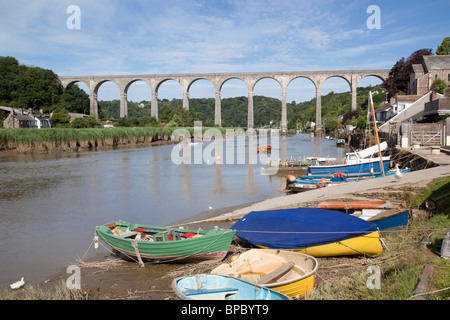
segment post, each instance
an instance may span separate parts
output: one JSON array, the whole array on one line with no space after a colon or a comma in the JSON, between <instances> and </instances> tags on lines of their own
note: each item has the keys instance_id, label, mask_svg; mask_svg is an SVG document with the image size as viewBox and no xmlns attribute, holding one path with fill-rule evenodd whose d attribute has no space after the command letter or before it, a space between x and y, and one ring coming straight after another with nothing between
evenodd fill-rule
<instances>
[{"instance_id":1,"label":"post","mask_svg":"<svg viewBox=\"0 0 450 320\"><path fill-rule=\"evenodd\" d=\"M158 122L158 96L156 90L152 90L151 110L151 116L154 117Z\"/></svg>"},{"instance_id":2,"label":"post","mask_svg":"<svg viewBox=\"0 0 450 320\"><path fill-rule=\"evenodd\" d=\"M315 130L316 132L322 129L322 128L321 121L322 123L321 114L321 89L318 85L316 88L316 119Z\"/></svg>"},{"instance_id":3,"label":"post","mask_svg":"<svg viewBox=\"0 0 450 320\"><path fill-rule=\"evenodd\" d=\"M254 133L254 122L253 103L253 91L251 90L249 90L248 95L248 122L247 129L248 133Z\"/></svg>"},{"instance_id":4,"label":"post","mask_svg":"<svg viewBox=\"0 0 450 320\"><path fill-rule=\"evenodd\" d=\"M287 133L287 111L286 94L286 90L284 87L282 90L282 99L281 126L281 133L282 135L286 135Z\"/></svg>"},{"instance_id":5,"label":"post","mask_svg":"<svg viewBox=\"0 0 450 320\"><path fill-rule=\"evenodd\" d=\"M215 125L221 126L221 98L220 91L216 91L215 94Z\"/></svg>"},{"instance_id":6,"label":"post","mask_svg":"<svg viewBox=\"0 0 450 320\"><path fill-rule=\"evenodd\" d=\"M378 148L380 161L380 165L383 177L385 176L384 167L380 145L378 131L374 108L373 102L372 95L371 91L369 91L369 97L372 110L372 116L374 120L375 133L377 141Z\"/></svg>"},{"instance_id":7,"label":"post","mask_svg":"<svg viewBox=\"0 0 450 320\"><path fill-rule=\"evenodd\" d=\"M96 118L94 119L98 119L98 109L97 94L95 93L91 93L90 96L90 114L91 114Z\"/></svg>"},{"instance_id":8,"label":"post","mask_svg":"<svg viewBox=\"0 0 450 320\"><path fill-rule=\"evenodd\" d=\"M188 110L189 110L189 93L187 92L183 92L183 109Z\"/></svg>"},{"instance_id":9,"label":"post","mask_svg":"<svg viewBox=\"0 0 450 320\"><path fill-rule=\"evenodd\" d=\"M127 107L127 94L125 92L121 92L120 109L120 117L124 117L128 116Z\"/></svg>"}]
</instances>

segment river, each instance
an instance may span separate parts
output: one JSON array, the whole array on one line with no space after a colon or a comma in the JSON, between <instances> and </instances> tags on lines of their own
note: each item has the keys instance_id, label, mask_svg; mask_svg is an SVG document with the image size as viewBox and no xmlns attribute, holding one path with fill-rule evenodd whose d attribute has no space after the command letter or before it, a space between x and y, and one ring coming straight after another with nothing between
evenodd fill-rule
<instances>
[{"instance_id":1,"label":"river","mask_svg":"<svg viewBox=\"0 0 450 320\"><path fill-rule=\"evenodd\" d=\"M32 284L40 282L70 265L85 254L93 239L95 226L121 219L127 221L157 225L167 225L209 210L245 204L284 195L285 181L281 175L261 175L262 159L250 165L248 157L244 163L227 164L224 158L221 164L211 164L204 157L200 164L174 164L174 154L181 154L179 145L164 145L151 147L127 148L105 151L95 151L63 153L0 155L0 237L2 252L0 259L0 286L9 288L9 284L17 281L23 276L26 282ZM318 156L342 157L347 149L336 147L335 141L303 134L279 138L279 147L271 153L284 159ZM233 137L223 150L226 156L232 149L237 160L241 152L248 154L249 139L244 138L244 147L239 144L241 137ZM85 259L95 256L95 250L90 250ZM207 142L199 149L204 152L208 146Z\"/></svg>"}]
</instances>

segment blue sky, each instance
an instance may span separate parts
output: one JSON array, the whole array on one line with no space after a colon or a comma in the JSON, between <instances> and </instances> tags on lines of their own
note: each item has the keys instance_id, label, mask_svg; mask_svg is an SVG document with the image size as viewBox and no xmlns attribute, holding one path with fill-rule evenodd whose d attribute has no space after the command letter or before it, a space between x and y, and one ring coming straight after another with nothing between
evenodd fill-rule
<instances>
[{"instance_id":1,"label":"blue sky","mask_svg":"<svg viewBox=\"0 0 450 320\"><path fill-rule=\"evenodd\" d=\"M273 0L163 0L121 0L0 0L0 56L14 56L23 64L50 69L61 76L86 75L242 72L390 69L396 61L419 49L429 48L435 51L445 37L450 35L448 25L449 1L401 1ZM306 80L299 78L288 87L288 102L308 100L315 96L314 86ZM275 81L263 80L257 84L254 93L281 98L281 89ZM143 82L137 82L130 87L128 98L133 101L150 100L150 89ZM212 85L205 81L198 81L191 87L190 98L214 97ZM234 80L226 83L221 97L248 95L242 82ZM175 81L162 84L159 94L160 98L181 98L181 88ZM322 93L349 91L348 84L341 79L328 79L322 89ZM99 100L119 99L119 89L110 81L100 88ZM69 29L66 23L71 14L66 13L70 4L80 7L80 29ZM373 14L366 11L371 4L380 7L381 29L369 29L366 22ZM381 83L377 79L365 78L360 85Z\"/></svg>"}]
</instances>

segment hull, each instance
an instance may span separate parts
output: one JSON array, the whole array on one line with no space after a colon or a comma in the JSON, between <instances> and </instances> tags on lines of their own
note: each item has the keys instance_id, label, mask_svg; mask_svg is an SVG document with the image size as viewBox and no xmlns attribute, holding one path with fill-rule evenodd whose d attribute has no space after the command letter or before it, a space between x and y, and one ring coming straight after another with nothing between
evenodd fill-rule
<instances>
[{"instance_id":1,"label":"hull","mask_svg":"<svg viewBox=\"0 0 450 320\"><path fill-rule=\"evenodd\" d=\"M260 248L283 249L288 249L318 257L350 255L359 255L378 256L383 250L378 230L375 224L339 211L311 208L296 208L254 212L250 212L231 227L237 230L236 235L242 240Z\"/></svg>"},{"instance_id":2,"label":"hull","mask_svg":"<svg viewBox=\"0 0 450 320\"><path fill-rule=\"evenodd\" d=\"M201 231L184 229L168 228L128 223L119 221L115 223L101 226L96 228L96 233L100 240L119 252L130 258L140 258L144 261L159 261L163 262L178 261L213 260L220 260L224 258L227 253L232 240L235 234L234 230L215 229L208 231ZM149 236L153 237L151 241L144 239Z\"/></svg>"},{"instance_id":3,"label":"hull","mask_svg":"<svg viewBox=\"0 0 450 320\"><path fill-rule=\"evenodd\" d=\"M409 221L409 210L405 207L407 203L400 201L393 201L375 200L373 201L343 202L325 202L319 203L317 207L319 208L343 211L365 220L373 223L378 227L380 231L385 232L406 229Z\"/></svg>"},{"instance_id":4,"label":"hull","mask_svg":"<svg viewBox=\"0 0 450 320\"><path fill-rule=\"evenodd\" d=\"M174 279L172 283L172 287L178 298L182 300L291 300L288 296L280 293L231 276L212 274L198 274Z\"/></svg>"},{"instance_id":5,"label":"hull","mask_svg":"<svg viewBox=\"0 0 450 320\"><path fill-rule=\"evenodd\" d=\"M382 174L381 165L378 159L369 159L372 161L363 163L349 164L330 165L316 166L309 166L307 170L307 174L312 175L331 175L339 172L345 174L347 178L354 176L365 175L377 175ZM383 161L384 173L386 174L388 170L390 162L390 157L383 157Z\"/></svg>"},{"instance_id":6,"label":"hull","mask_svg":"<svg viewBox=\"0 0 450 320\"><path fill-rule=\"evenodd\" d=\"M259 249L253 249L242 254L235 260L228 264L223 264L212 270L212 273L224 274L248 280L258 284L258 281L279 268L288 262L293 262L294 266L286 272L282 273L271 281L266 284L259 284L262 286L282 293L294 299L302 299L310 295L315 282L317 271L319 267L319 261L313 257L306 254L283 250Z\"/></svg>"},{"instance_id":7,"label":"hull","mask_svg":"<svg viewBox=\"0 0 450 320\"><path fill-rule=\"evenodd\" d=\"M321 180L305 179L306 180L299 179L301 180L296 180L295 182L287 184L286 188L289 190L296 192L302 192L317 189L326 187L330 187L342 184L348 182L344 180L340 181L330 181L330 179L322 178Z\"/></svg>"}]
</instances>

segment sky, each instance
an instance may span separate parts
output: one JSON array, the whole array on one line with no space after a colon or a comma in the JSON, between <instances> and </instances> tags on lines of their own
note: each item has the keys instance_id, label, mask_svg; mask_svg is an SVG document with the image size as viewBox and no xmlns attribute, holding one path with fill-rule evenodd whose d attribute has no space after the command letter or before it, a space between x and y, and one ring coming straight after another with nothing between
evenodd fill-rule
<instances>
[{"instance_id":1,"label":"sky","mask_svg":"<svg viewBox=\"0 0 450 320\"><path fill-rule=\"evenodd\" d=\"M349 70L389 69L400 59L420 49L429 48L435 51L445 37L450 36L448 21L450 1L397 0L393 1L360 0L356 1L322 0L307 1L301 0L121 0L0 0L0 56L14 56L22 64L50 69L60 76L165 74L243 72ZM304 101L315 97L314 85L306 79L297 79L288 86L287 101ZM281 87L273 80L265 79L257 83L253 94L281 98ZM203 79L194 83L189 93L191 98L213 98L214 93L213 85ZM128 101L151 100L150 88L143 82L135 82L128 91ZM223 86L222 97L247 96L248 92L242 80L230 80ZM176 81L167 81L160 87L158 98L182 98L182 91ZM330 78L322 88L322 93L350 91L349 85L341 78ZM99 100L120 99L119 88L113 82L107 82L99 89ZM381 84L379 79L369 77L362 80L359 86ZM371 6L377 6L377 10L370 10ZM81 84L82 89L90 91Z\"/></svg>"}]
</instances>

